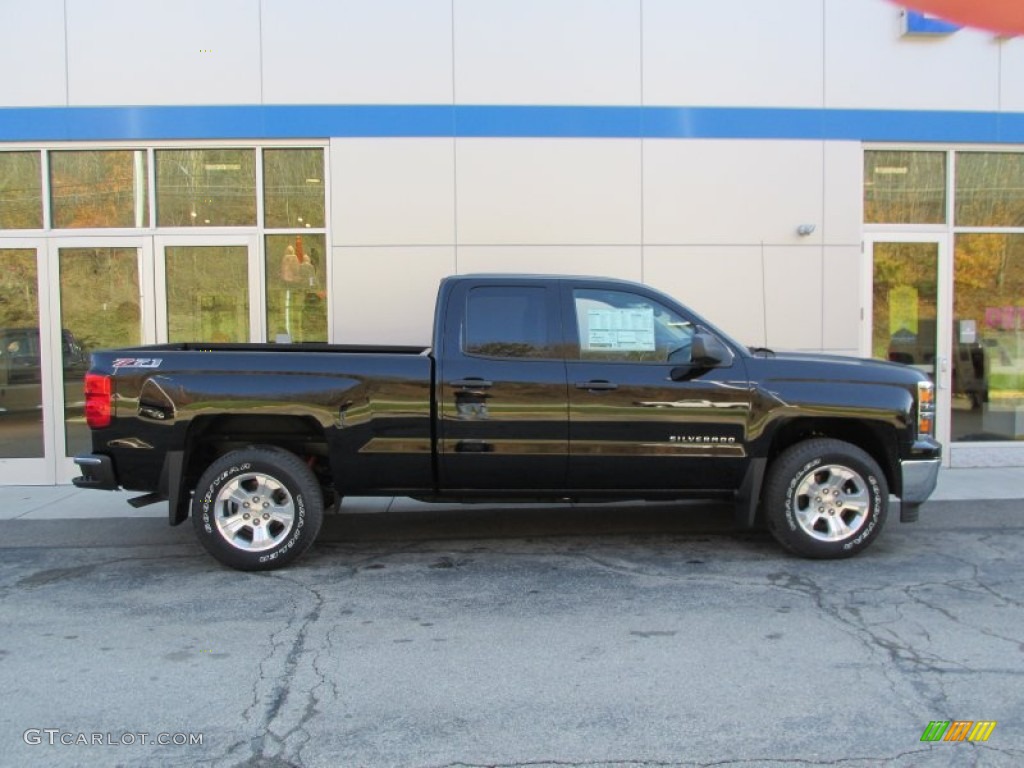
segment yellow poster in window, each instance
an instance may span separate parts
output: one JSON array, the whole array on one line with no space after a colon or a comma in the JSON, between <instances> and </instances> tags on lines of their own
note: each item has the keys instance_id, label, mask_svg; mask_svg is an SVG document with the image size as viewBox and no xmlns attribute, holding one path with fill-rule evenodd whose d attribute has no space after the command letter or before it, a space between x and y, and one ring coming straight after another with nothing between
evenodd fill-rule
<instances>
[{"instance_id":1,"label":"yellow poster in window","mask_svg":"<svg viewBox=\"0 0 1024 768\"><path fill-rule=\"evenodd\" d=\"M916 337L919 329L918 306L918 289L905 285L892 288L889 293L889 332L891 337L899 336L906 336L908 332Z\"/></svg>"}]
</instances>

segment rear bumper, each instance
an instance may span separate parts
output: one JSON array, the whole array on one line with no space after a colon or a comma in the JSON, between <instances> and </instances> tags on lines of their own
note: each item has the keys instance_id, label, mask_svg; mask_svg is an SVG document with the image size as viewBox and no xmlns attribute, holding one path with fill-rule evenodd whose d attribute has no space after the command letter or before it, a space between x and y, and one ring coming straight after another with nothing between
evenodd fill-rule
<instances>
[{"instance_id":1,"label":"rear bumper","mask_svg":"<svg viewBox=\"0 0 1024 768\"><path fill-rule=\"evenodd\" d=\"M84 454L75 457L73 461L79 468L82 474L78 477L72 479L72 483L77 487L104 490L117 490L119 486L116 480L112 460L109 456L93 454Z\"/></svg>"},{"instance_id":2,"label":"rear bumper","mask_svg":"<svg viewBox=\"0 0 1024 768\"><path fill-rule=\"evenodd\" d=\"M902 489L901 500L904 505L924 503L936 488L941 462L941 458L907 460L901 461L902 483Z\"/></svg>"}]
</instances>

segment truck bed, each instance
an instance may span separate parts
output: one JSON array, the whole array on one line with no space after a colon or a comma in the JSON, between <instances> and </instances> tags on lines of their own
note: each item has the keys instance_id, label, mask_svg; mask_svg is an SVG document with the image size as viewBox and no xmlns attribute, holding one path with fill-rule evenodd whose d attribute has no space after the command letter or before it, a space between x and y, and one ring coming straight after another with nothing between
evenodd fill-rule
<instances>
[{"instance_id":1,"label":"truck bed","mask_svg":"<svg viewBox=\"0 0 1024 768\"><path fill-rule=\"evenodd\" d=\"M399 493L425 492L434 489L432 411L433 359L423 347L310 344L222 344L189 342L149 345L92 353L92 372L110 376L115 417L108 427L94 431L94 439L112 458L123 488L148 491L158 488L166 469L151 458L186 450L192 457L233 445L273 442L291 450L323 456L340 493L358 493L367 488L382 488Z\"/></svg>"}]
</instances>

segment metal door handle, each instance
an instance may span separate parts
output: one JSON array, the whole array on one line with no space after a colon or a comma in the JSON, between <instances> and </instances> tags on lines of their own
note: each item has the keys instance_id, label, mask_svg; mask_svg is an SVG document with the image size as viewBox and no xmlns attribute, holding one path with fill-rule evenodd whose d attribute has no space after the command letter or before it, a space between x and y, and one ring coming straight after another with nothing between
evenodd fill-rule
<instances>
[{"instance_id":1,"label":"metal door handle","mask_svg":"<svg viewBox=\"0 0 1024 768\"><path fill-rule=\"evenodd\" d=\"M590 391L608 391L618 389L618 384L604 380L591 380L593 381L581 382L577 382L575 386L579 389Z\"/></svg>"}]
</instances>

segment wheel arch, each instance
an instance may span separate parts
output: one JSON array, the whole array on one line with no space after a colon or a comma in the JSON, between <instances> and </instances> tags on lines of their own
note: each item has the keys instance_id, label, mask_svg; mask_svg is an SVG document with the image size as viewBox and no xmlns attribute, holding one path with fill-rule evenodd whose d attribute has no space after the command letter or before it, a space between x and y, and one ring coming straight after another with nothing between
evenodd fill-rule
<instances>
[{"instance_id":1,"label":"wheel arch","mask_svg":"<svg viewBox=\"0 0 1024 768\"><path fill-rule=\"evenodd\" d=\"M251 446L262 446L282 449L292 453L306 461L322 485L328 487L332 486L329 468L327 438L322 425L310 416L229 414L196 417L191 421L182 451L169 452L165 462L164 471L167 475L167 493L169 501L169 520L171 525L177 525L188 519L192 492L206 468L221 456L231 451Z\"/></svg>"},{"instance_id":2,"label":"wheel arch","mask_svg":"<svg viewBox=\"0 0 1024 768\"><path fill-rule=\"evenodd\" d=\"M773 434L767 453L767 463L769 467L780 454L792 445L815 438L831 438L852 444L869 454L878 464L885 475L890 492L898 495L900 491L901 474L899 470L898 445L896 431L891 425L867 420L819 418L796 418L788 421L778 427Z\"/></svg>"}]
</instances>

